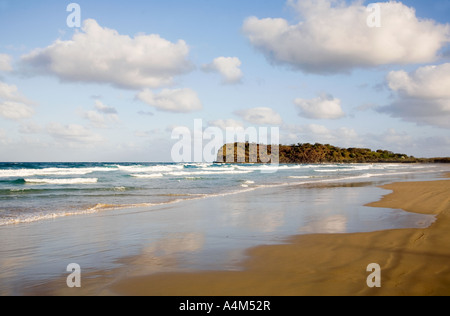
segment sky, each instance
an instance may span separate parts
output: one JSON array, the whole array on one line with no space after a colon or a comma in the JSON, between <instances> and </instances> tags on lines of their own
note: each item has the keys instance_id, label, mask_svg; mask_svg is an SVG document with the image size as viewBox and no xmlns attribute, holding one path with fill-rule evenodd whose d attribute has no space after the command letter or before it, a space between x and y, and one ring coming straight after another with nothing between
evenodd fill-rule
<instances>
[{"instance_id":1,"label":"sky","mask_svg":"<svg viewBox=\"0 0 450 316\"><path fill-rule=\"evenodd\" d=\"M277 127L281 144L321 143L344 147L359 147L388 150L418 157L450 157L450 0L411 0L383 2L332 0L208 0L122 1L0 0L0 161L32 161L173 162L172 148L179 140L171 135L178 126L193 130L196 121L201 120L203 129L210 128L225 132L227 127L262 128Z\"/></svg>"}]
</instances>

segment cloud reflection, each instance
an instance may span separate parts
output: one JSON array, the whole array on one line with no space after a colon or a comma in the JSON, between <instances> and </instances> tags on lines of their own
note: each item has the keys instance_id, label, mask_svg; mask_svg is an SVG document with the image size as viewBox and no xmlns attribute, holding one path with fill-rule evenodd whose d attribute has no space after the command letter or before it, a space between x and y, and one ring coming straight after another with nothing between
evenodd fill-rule
<instances>
[{"instance_id":1,"label":"cloud reflection","mask_svg":"<svg viewBox=\"0 0 450 316\"><path fill-rule=\"evenodd\" d=\"M333 215L327 217L321 218L317 220L312 221L305 225L299 228L299 232L304 233L343 233L347 232L347 220L346 216L342 215Z\"/></svg>"}]
</instances>

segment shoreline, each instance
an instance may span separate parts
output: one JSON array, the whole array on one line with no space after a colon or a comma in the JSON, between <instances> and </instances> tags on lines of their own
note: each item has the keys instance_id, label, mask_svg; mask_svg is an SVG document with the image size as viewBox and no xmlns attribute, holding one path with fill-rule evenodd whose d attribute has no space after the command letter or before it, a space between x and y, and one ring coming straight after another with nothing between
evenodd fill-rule
<instances>
[{"instance_id":1,"label":"shoreline","mask_svg":"<svg viewBox=\"0 0 450 316\"><path fill-rule=\"evenodd\" d=\"M432 225L426 228L384 230L366 233L330 234L316 234L295 236L289 239L287 244L258 246L247 250L248 258L242 265L243 271L216 271L185 273L163 273L141 277L126 277L108 286L107 291L110 295L181 296L264 296L355 295L385 295L402 296L425 295L450 295L450 213L450 180L440 180L425 182L399 182L382 186L382 188L394 191L386 195L379 201L366 204L371 207L398 208L409 212L434 215L438 218ZM381 268L381 288L369 288L365 282L369 274L366 269L370 263L378 263Z\"/></svg>"}]
</instances>

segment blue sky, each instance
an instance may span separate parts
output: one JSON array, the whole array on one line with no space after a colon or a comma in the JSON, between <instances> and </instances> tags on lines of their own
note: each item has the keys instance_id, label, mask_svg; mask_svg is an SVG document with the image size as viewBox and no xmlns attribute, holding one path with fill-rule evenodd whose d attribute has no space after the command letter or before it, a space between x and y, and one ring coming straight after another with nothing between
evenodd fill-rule
<instances>
[{"instance_id":1,"label":"blue sky","mask_svg":"<svg viewBox=\"0 0 450 316\"><path fill-rule=\"evenodd\" d=\"M318 0L262 1L258 0L134 1L75 1L81 8L81 28L70 28L66 22L68 1L22 1L0 0L0 161L171 161L171 149L176 140L171 139L171 131L179 125L193 129L194 119L202 119L204 126L224 128L228 126L259 127L280 127L280 142L284 144L311 142L328 143L339 146L390 150L420 157L450 156L450 0L387 2L379 2L381 28L366 25L368 1Z\"/></svg>"}]
</instances>

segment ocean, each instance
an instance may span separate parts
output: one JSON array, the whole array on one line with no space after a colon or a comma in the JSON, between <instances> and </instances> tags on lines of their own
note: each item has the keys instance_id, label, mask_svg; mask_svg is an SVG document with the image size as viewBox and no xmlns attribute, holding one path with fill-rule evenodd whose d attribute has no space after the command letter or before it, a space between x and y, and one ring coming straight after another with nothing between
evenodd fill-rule
<instances>
[{"instance_id":1,"label":"ocean","mask_svg":"<svg viewBox=\"0 0 450 316\"><path fill-rule=\"evenodd\" d=\"M0 163L0 226L41 221L68 216L79 216L116 209L127 209L137 207L148 207L217 195L227 195L257 189L262 187L320 183L339 181L357 181L381 178L400 179L414 175L442 172L447 167L442 165L390 164L343 164L281 165L190 163L179 164L169 163Z\"/></svg>"}]
</instances>

